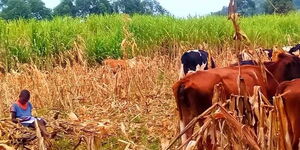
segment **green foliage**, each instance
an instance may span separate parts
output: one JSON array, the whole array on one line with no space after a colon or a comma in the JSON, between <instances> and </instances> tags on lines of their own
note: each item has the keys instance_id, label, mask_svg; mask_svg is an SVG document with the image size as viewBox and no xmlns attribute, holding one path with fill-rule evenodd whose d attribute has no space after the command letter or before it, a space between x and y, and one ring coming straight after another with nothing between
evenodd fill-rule
<instances>
[{"instance_id":1,"label":"green foliage","mask_svg":"<svg viewBox=\"0 0 300 150\"><path fill-rule=\"evenodd\" d=\"M295 9L294 6L293 0L270 0L266 2L265 7L265 12L268 13L281 13L279 14L287 13ZM273 4L270 4L271 3Z\"/></svg>"},{"instance_id":2,"label":"green foliage","mask_svg":"<svg viewBox=\"0 0 300 150\"><path fill-rule=\"evenodd\" d=\"M255 2L252 0L237 0L236 2L238 14L239 12L242 15L249 16L255 14Z\"/></svg>"},{"instance_id":3,"label":"green foliage","mask_svg":"<svg viewBox=\"0 0 300 150\"><path fill-rule=\"evenodd\" d=\"M76 9L77 13L77 16L86 16L90 14L98 14L111 13L113 12L113 8L112 7L108 0L75 0Z\"/></svg>"},{"instance_id":4,"label":"green foliage","mask_svg":"<svg viewBox=\"0 0 300 150\"><path fill-rule=\"evenodd\" d=\"M123 41L134 41L135 51L128 56L141 55L150 56L157 52L170 54L174 53L173 45L181 45L187 47L196 48L205 41L211 50L223 49L224 45L233 46L233 28L231 23L226 17L218 16L211 16L196 18L180 19L168 16L159 16L133 15L132 17L114 14L115 15L104 15L100 16L94 15L85 18L57 17L51 20L38 20L34 19L28 20L22 19L10 21L0 20L0 59L8 69L15 67L17 62L26 63L33 63L40 67L47 65L51 65L52 59L61 54L70 51L74 50L74 43L79 39L83 41L79 43L88 61L91 63L99 62L108 57L117 58L121 58L124 52L121 46ZM287 15L262 15L258 16L241 18L241 26L253 43L266 48L271 48L274 44L281 46L288 44L297 44L300 40L300 24L297 23L300 13L291 13ZM133 43L129 43L127 48L131 50ZM130 36L126 35L130 32Z\"/></svg>"},{"instance_id":5,"label":"green foliage","mask_svg":"<svg viewBox=\"0 0 300 150\"><path fill-rule=\"evenodd\" d=\"M24 19L30 18L30 7L28 3L27 3L23 0L8 0L7 3L4 4L5 6L2 11L1 16L2 17L5 19L26 18Z\"/></svg>"},{"instance_id":6,"label":"green foliage","mask_svg":"<svg viewBox=\"0 0 300 150\"><path fill-rule=\"evenodd\" d=\"M102 17L96 16L92 16L88 17L86 21L84 22L85 28L85 32L83 35L86 40L87 48L87 54L89 58L89 60L93 62L93 61L100 62L104 59L110 56L110 57L115 58L119 58L122 56L121 47L121 43L124 38L124 36L122 32L122 28L124 23L122 20L122 16L120 15L107 15Z\"/></svg>"},{"instance_id":7,"label":"green foliage","mask_svg":"<svg viewBox=\"0 0 300 150\"><path fill-rule=\"evenodd\" d=\"M76 16L76 11L77 11L75 6L73 2L73 0L62 0L60 4L54 8L54 15L57 16Z\"/></svg>"},{"instance_id":8,"label":"green foliage","mask_svg":"<svg viewBox=\"0 0 300 150\"><path fill-rule=\"evenodd\" d=\"M265 8L264 8L266 0L253 0L255 4L255 14L264 14L265 12Z\"/></svg>"},{"instance_id":9,"label":"green foliage","mask_svg":"<svg viewBox=\"0 0 300 150\"><path fill-rule=\"evenodd\" d=\"M40 0L28 0L28 2L30 6L31 13L31 17L37 19L46 19L51 18L51 9L45 7L45 3Z\"/></svg>"},{"instance_id":10,"label":"green foliage","mask_svg":"<svg viewBox=\"0 0 300 150\"><path fill-rule=\"evenodd\" d=\"M259 6L259 3L257 3L257 0L236 0L236 4L237 10L238 13L244 16L251 16L255 14L259 14L257 6ZM228 8L229 7L225 6L219 11L211 13L214 15L227 15L228 13Z\"/></svg>"},{"instance_id":11,"label":"green foliage","mask_svg":"<svg viewBox=\"0 0 300 150\"><path fill-rule=\"evenodd\" d=\"M54 16L61 16L84 17L89 16L95 14L106 14L119 13L136 14L134 13L141 14L149 14L153 15L162 14L170 14L155 0L118 0L114 1L110 0L61 0L60 4L54 8L52 13L52 9L46 8L44 2L41 0L0 0L0 16L7 20L17 19L21 18L28 19L34 18L39 20L44 19L50 19Z\"/></svg>"},{"instance_id":12,"label":"green foliage","mask_svg":"<svg viewBox=\"0 0 300 150\"><path fill-rule=\"evenodd\" d=\"M291 11L295 10L295 8L300 9L300 0L236 0L237 6L237 11L242 15L246 16L250 16L258 14L262 14L283 13L287 13ZM226 6L225 6L219 11L211 13L214 15L227 15L228 11L228 7Z\"/></svg>"},{"instance_id":13,"label":"green foliage","mask_svg":"<svg viewBox=\"0 0 300 150\"><path fill-rule=\"evenodd\" d=\"M26 19L30 18L41 19L46 19L51 17L51 10L45 7L45 4L40 0L2 0L0 4L0 6L2 9L1 16L5 19L9 19L7 20L14 19L22 18Z\"/></svg>"},{"instance_id":14,"label":"green foliage","mask_svg":"<svg viewBox=\"0 0 300 150\"><path fill-rule=\"evenodd\" d=\"M117 0L113 3L114 11L120 13L133 14L137 13L138 14L168 14L168 12L155 0Z\"/></svg>"}]
</instances>

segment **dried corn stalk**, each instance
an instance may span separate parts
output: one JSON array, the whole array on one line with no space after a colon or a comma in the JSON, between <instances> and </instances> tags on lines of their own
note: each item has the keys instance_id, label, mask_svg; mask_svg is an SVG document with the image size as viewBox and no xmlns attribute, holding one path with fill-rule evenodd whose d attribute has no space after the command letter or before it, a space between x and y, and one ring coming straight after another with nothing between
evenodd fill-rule
<instances>
[{"instance_id":1,"label":"dried corn stalk","mask_svg":"<svg viewBox=\"0 0 300 150\"><path fill-rule=\"evenodd\" d=\"M275 97L274 100L275 106L278 112L279 116L280 128L280 133L282 138L283 136L284 146L283 148L287 150L291 150L292 149L290 137L288 130L289 128L288 121L285 110L284 111L284 106L283 101L281 97Z\"/></svg>"},{"instance_id":2,"label":"dried corn stalk","mask_svg":"<svg viewBox=\"0 0 300 150\"><path fill-rule=\"evenodd\" d=\"M219 98L214 96L215 104L204 113L200 115L193 120L191 122L181 134L183 134L188 128L193 127L198 120L206 118L203 125L182 145L178 148L180 148L192 141L197 143L199 149L271 149L289 149L289 138L281 139L282 135L286 135L286 125L280 126L280 121L286 122L283 115L276 110L262 94L259 87L254 87L254 94L252 97L238 96L232 95L230 100L221 105ZM220 85L215 85L215 96L220 96ZM280 144L284 139L286 143ZM280 115L279 119L276 115ZM279 108L283 109L285 108L281 107ZM170 148L170 144L168 148Z\"/></svg>"}]
</instances>

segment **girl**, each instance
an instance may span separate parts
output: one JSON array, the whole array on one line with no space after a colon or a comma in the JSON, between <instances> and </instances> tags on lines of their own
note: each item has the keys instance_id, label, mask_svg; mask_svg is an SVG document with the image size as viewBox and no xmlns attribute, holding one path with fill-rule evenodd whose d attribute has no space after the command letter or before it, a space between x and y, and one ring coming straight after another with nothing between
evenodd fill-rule
<instances>
[{"instance_id":1,"label":"girl","mask_svg":"<svg viewBox=\"0 0 300 150\"><path fill-rule=\"evenodd\" d=\"M32 116L32 110L33 108L31 103L29 102L30 98L30 92L27 90L22 90L20 93L19 98L11 107L11 117L13 122L16 123L20 123L25 126L28 127L35 128L35 120L37 120L38 125L41 131L42 136L47 137L49 137L49 135L46 130L46 126L45 128L46 123L43 119L39 118L36 118Z\"/></svg>"}]
</instances>

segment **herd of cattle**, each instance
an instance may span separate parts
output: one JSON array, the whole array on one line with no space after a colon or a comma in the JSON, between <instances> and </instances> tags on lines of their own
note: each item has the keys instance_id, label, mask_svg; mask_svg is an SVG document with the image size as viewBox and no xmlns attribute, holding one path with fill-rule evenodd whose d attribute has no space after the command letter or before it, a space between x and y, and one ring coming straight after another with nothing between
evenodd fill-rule
<instances>
[{"instance_id":1,"label":"herd of cattle","mask_svg":"<svg viewBox=\"0 0 300 150\"><path fill-rule=\"evenodd\" d=\"M300 136L300 113L300 86L300 73L300 57L299 59L300 43L293 47L287 47L281 48L284 50L274 56L275 52L272 50L263 50L269 58L269 61L264 62L264 71L255 61L242 59L240 62L241 66L231 66L222 68L218 68L213 60L206 51L200 50L191 50L184 53L181 58L181 62L182 62L179 80L173 86L173 91L179 113L180 123L180 130L182 131L193 118L199 115L206 110L212 105L214 86L221 82L225 90L225 94L228 99L232 93L233 94L238 95L239 91L237 79L239 75L244 79L247 95L252 97L254 86L260 86L262 92L270 101L272 104L272 96L281 95L284 101L284 105L286 112L289 124L291 128L288 129L291 136L293 149L298 149L298 145ZM186 141L193 133L193 129L189 129L182 137L182 142Z\"/></svg>"}]
</instances>

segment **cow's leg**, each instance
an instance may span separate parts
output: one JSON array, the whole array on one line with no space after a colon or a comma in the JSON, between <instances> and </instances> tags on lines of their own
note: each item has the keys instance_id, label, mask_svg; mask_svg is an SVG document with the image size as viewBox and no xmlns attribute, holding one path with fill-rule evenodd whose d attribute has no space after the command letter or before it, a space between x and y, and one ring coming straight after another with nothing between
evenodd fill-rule
<instances>
[{"instance_id":1,"label":"cow's leg","mask_svg":"<svg viewBox=\"0 0 300 150\"><path fill-rule=\"evenodd\" d=\"M297 118L293 120L291 120L292 124L293 136L292 140L291 138L292 142L293 150L299 149L298 148L300 135L300 131L297 131L297 129L300 123L300 122Z\"/></svg>"},{"instance_id":2,"label":"cow's leg","mask_svg":"<svg viewBox=\"0 0 300 150\"><path fill-rule=\"evenodd\" d=\"M294 97L288 97L284 98L284 102L285 108L286 113L289 124L288 130L291 138L290 141L291 139L292 148L293 150L298 149L299 140L300 136L300 129L299 131L300 120L298 117L300 112L299 110L300 106L298 102L298 98L296 96Z\"/></svg>"},{"instance_id":3,"label":"cow's leg","mask_svg":"<svg viewBox=\"0 0 300 150\"><path fill-rule=\"evenodd\" d=\"M185 125L183 121L184 120L180 120L180 132L184 132L183 131L185 127ZM183 142L187 140L187 135L184 133L181 137L181 141Z\"/></svg>"},{"instance_id":4,"label":"cow's leg","mask_svg":"<svg viewBox=\"0 0 300 150\"><path fill-rule=\"evenodd\" d=\"M180 132L184 132L183 131L189 123L193 118L193 117L190 112L190 110L186 109L182 109L182 116L180 120ZM194 130L194 126L192 127L185 132L181 137L182 144L185 143L186 140L192 136ZM188 144L187 144L182 148L185 149Z\"/></svg>"}]
</instances>

